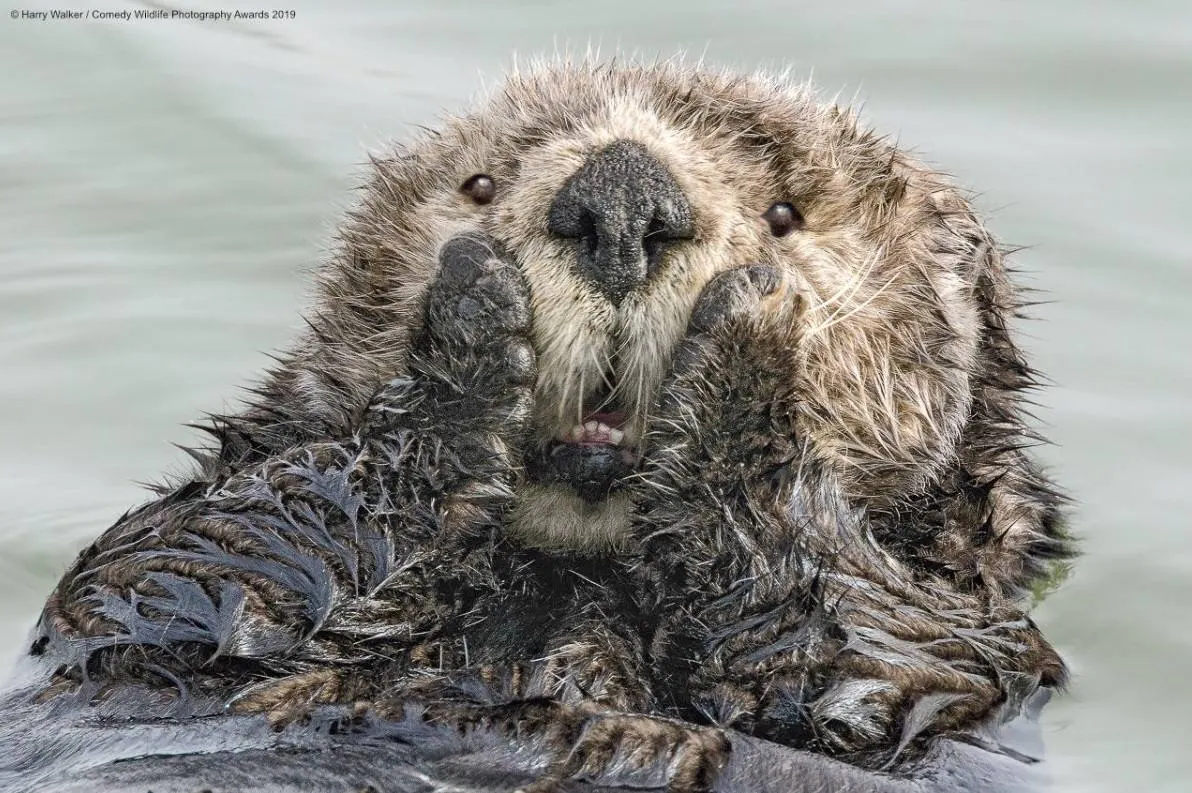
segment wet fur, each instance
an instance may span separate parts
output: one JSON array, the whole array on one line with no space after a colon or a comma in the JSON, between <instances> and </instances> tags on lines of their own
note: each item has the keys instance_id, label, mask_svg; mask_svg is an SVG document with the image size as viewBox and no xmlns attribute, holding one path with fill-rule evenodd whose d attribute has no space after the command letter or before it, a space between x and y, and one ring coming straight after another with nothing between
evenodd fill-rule
<instances>
[{"instance_id":1,"label":"wet fur","mask_svg":"<svg viewBox=\"0 0 1192 793\"><path fill-rule=\"evenodd\" d=\"M1024 426L1020 402L1036 380L1007 327L1020 308L1000 250L955 188L802 87L663 64L651 66L554 65L515 74L481 110L373 163L370 180L325 271L308 332L259 388L251 408L212 422L217 442L192 476L123 518L80 556L48 602L35 651L62 659L55 690L146 683L167 690L197 689L284 725L323 703L400 719L417 706L428 720L459 724L483 718L550 737L562 751L543 785L656 753L675 752L674 790L707 789L729 753L724 727L882 768L932 734L972 728L1024 690L1063 682L1063 665L1027 615L1027 594L1069 549L1059 521L1063 500L1024 451L1037 438ZM661 274L614 308L571 268L572 243L549 237L543 226L551 198L589 154L623 137L643 142L670 171L692 203L696 238L669 251ZM523 456L571 425L608 381L646 451L640 471L607 504L588 506L558 487L526 483ZM792 201L807 219L803 230L775 239L759 216L777 200ZM457 190L472 173L489 173L499 187L495 203L477 207Z\"/></svg>"}]
</instances>

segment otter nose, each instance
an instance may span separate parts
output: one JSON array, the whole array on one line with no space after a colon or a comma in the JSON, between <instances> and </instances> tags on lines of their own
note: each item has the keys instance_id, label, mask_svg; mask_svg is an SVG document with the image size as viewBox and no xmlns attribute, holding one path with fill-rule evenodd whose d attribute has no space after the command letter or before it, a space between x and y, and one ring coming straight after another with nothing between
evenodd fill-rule
<instances>
[{"instance_id":1,"label":"otter nose","mask_svg":"<svg viewBox=\"0 0 1192 793\"><path fill-rule=\"evenodd\" d=\"M553 234L578 241L577 269L616 306L628 293L645 282L660 265L664 249L673 242L694 236L690 204L669 172L641 143L620 139L592 156L567 182L556 196L549 211L548 228Z\"/></svg>"}]
</instances>

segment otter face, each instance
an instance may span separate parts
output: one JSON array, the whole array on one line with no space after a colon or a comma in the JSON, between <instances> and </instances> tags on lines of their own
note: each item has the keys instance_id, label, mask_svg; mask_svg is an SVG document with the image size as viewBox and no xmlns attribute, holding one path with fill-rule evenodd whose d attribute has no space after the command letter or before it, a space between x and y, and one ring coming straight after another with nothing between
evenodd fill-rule
<instances>
[{"instance_id":1,"label":"otter face","mask_svg":"<svg viewBox=\"0 0 1192 793\"><path fill-rule=\"evenodd\" d=\"M701 290L719 272L756 262L778 267L804 306L797 370L789 373L800 397L798 425L816 455L831 466L849 497L861 503L887 503L927 483L951 458L972 404L973 377L990 300L1002 283L992 245L962 197L942 179L859 126L850 112L819 104L808 90L761 77L742 79L669 66L622 68L562 65L516 75L476 114L448 122L445 130L388 159L376 160L377 173L345 234L339 272L324 281L328 300L348 307L382 301L395 329L360 331L360 344L375 361L402 347L386 340L412 323L438 247L456 233L479 228L506 247L530 282L539 370L533 451L511 523L529 545L595 550L615 547L624 537L630 505L620 486L647 448L651 406Z\"/></svg>"}]
</instances>

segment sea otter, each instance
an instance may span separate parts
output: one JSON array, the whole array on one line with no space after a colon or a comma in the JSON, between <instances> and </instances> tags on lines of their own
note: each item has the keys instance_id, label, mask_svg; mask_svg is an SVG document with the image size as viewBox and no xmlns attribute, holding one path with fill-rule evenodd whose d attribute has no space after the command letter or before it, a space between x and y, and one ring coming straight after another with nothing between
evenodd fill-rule
<instances>
[{"instance_id":1,"label":"sea otter","mask_svg":"<svg viewBox=\"0 0 1192 793\"><path fill-rule=\"evenodd\" d=\"M928 757L940 736L974 735L1064 679L1064 665L1028 616L1029 593L1071 548L1061 523L1063 498L1025 452L1036 437L1023 421L1020 400L1036 381L1008 326L1020 307L999 248L958 189L804 87L683 66L553 64L514 74L482 108L373 163L365 194L342 228L340 249L322 272L309 330L266 378L246 411L213 421L214 448L196 453L197 470L125 516L82 553L48 600L30 652L50 674L25 709L81 708L91 719L194 720L226 713L299 736L319 723L338 736L432 729L499 736L538 758L522 769L535 791L581 782L663 785L673 791L727 790L751 746L782 745L850 765L869 781Z\"/></svg>"}]
</instances>

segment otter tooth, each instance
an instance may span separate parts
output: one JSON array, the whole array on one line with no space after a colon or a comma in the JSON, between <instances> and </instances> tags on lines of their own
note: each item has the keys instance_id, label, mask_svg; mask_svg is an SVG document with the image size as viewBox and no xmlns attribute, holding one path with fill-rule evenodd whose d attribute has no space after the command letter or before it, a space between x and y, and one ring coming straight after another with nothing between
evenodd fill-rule
<instances>
[{"instance_id":1,"label":"otter tooth","mask_svg":"<svg viewBox=\"0 0 1192 793\"><path fill-rule=\"evenodd\" d=\"M612 444L616 445L620 444L624 437L624 432L615 428L611 428L608 432L609 439Z\"/></svg>"},{"instance_id":2,"label":"otter tooth","mask_svg":"<svg viewBox=\"0 0 1192 793\"><path fill-rule=\"evenodd\" d=\"M599 422L593 420L587 422L582 425L584 429L590 432L597 432L600 426Z\"/></svg>"},{"instance_id":3,"label":"otter tooth","mask_svg":"<svg viewBox=\"0 0 1192 793\"><path fill-rule=\"evenodd\" d=\"M569 434L568 440L579 442L583 439L586 431L584 425L578 424L572 427Z\"/></svg>"}]
</instances>

